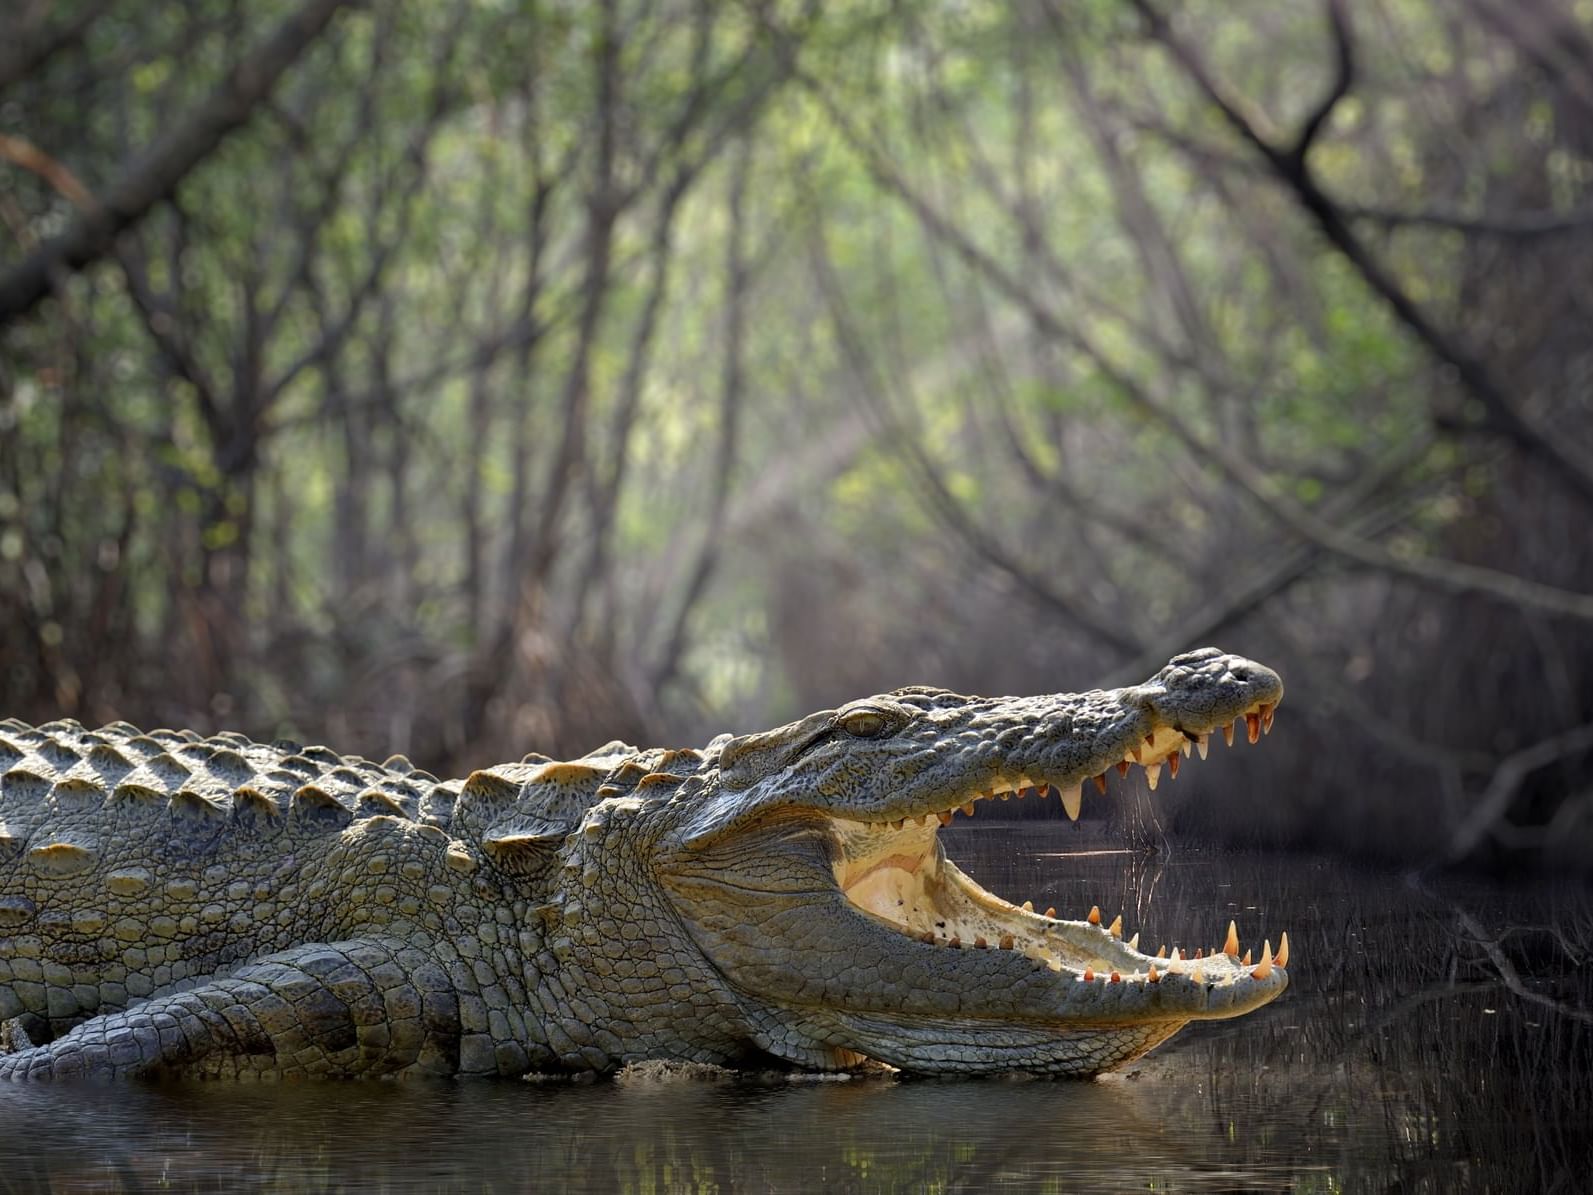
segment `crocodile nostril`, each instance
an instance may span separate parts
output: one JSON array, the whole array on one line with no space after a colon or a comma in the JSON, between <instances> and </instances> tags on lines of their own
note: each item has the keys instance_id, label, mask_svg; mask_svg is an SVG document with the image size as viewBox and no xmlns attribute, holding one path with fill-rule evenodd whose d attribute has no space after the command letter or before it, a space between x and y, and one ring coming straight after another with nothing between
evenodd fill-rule
<instances>
[{"instance_id":1,"label":"crocodile nostril","mask_svg":"<svg viewBox=\"0 0 1593 1195\"><path fill-rule=\"evenodd\" d=\"M1240 681L1245 681L1250 679L1252 675L1251 671L1247 668L1240 666L1232 669L1231 674L1234 678Z\"/></svg>"}]
</instances>

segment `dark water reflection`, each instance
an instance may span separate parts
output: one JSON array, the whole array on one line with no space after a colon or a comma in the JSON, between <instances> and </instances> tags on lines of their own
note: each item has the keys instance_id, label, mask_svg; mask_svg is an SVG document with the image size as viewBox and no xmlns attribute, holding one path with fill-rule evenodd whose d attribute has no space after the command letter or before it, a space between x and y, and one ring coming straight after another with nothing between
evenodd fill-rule
<instances>
[{"instance_id":1,"label":"dark water reflection","mask_svg":"<svg viewBox=\"0 0 1593 1195\"><path fill-rule=\"evenodd\" d=\"M951 854L1001 894L1078 914L1097 903L1155 942L1210 945L1234 915L1247 942L1290 930L1293 986L1279 1002L1248 1019L1191 1028L1126 1074L1095 1082L736 1081L731 1083L190 1085L0 1087L0 1190L456 1190L726 1191L1243 1190L1589 1190L1593 1172L1593 908L1584 889L1434 883L1430 888L1309 859L1182 852L1166 860L1111 853L1069 858L1083 840L1063 827L969 828L951 838Z\"/></svg>"}]
</instances>

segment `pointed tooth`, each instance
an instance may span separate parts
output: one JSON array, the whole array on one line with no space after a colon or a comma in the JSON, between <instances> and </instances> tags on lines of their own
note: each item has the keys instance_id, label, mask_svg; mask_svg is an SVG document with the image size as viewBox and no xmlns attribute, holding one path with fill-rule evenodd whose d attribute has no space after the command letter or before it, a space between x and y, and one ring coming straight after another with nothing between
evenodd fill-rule
<instances>
[{"instance_id":1,"label":"pointed tooth","mask_svg":"<svg viewBox=\"0 0 1593 1195\"><path fill-rule=\"evenodd\" d=\"M1026 912L1032 913L1034 910L1032 900L1025 900L1021 907Z\"/></svg>"},{"instance_id":2,"label":"pointed tooth","mask_svg":"<svg viewBox=\"0 0 1593 1195\"><path fill-rule=\"evenodd\" d=\"M1289 944L1287 934L1285 931L1281 936L1279 949L1274 959L1275 964L1280 967L1286 967L1288 963L1289 953Z\"/></svg>"},{"instance_id":3,"label":"pointed tooth","mask_svg":"<svg viewBox=\"0 0 1593 1195\"><path fill-rule=\"evenodd\" d=\"M1176 779L1180 770L1181 758L1179 752L1175 750L1167 758L1166 762L1171 779Z\"/></svg>"},{"instance_id":4,"label":"pointed tooth","mask_svg":"<svg viewBox=\"0 0 1593 1195\"><path fill-rule=\"evenodd\" d=\"M1082 977L1083 981L1088 983L1093 982L1095 977L1093 971L1093 970L1087 968L1084 972Z\"/></svg>"},{"instance_id":5,"label":"pointed tooth","mask_svg":"<svg viewBox=\"0 0 1593 1195\"><path fill-rule=\"evenodd\" d=\"M1114 920L1108 928L1108 932L1114 937L1121 938L1123 929L1122 918L1120 913Z\"/></svg>"},{"instance_id":6,"label":"pointed tooth","mask_svg":"<svg viewBox=\"0 0 1593 1195\"><path fill-rule=\"evenodd\" d=\"M1145 765L1145 770L1147 782L1150 790L1155 791L1158 786L1162 764L1156 763Z\"/></svg>"},{"instance_id":7,"label":"pointed tooth","mask_svg":"<svg viewBox=\"0 0 1593 1195\"><path fill-rule=\"evenodd\" d=\"M1093 905L1086 918L1089 924L1099 927L1101 925L1102 917L1100 910L1098 906Z\"/></svg>"},{"instance_id":8,"label":"pointed tooth","mask_svg":"<svg viewBox=\"0 0 1593 1195\"><path fill-rule=\"evenodd\" d=\"M1203 760L1207 759L1209 742L1209 734L1202 734L1196 738L1196 747L1200 758Z\"/></svg>"},{"instance_id":9,"label":"pointed tooth","mask_svg":"<svg viewBox=\"0 0 1593 1195\"><path fill-rule=\"evenodd\" d=\"M1034 791L1036 796L1043 800L1049 798L1051 789L1048 784L1036 785Z\"/></svg>"},{"instance_id":10,"label":"pointed tooth","mask_svg":"<svg viewBox=\"0 0 1593 1195\"><path fill-rule=\"evenodd\" d=\"M1228 929L1223 951L1232 958L1238 958L1240 949L1240 942L1235 921L1231 920Z\"/></svg>"},{"instance_id":11,"label":"pointed tooth","mask_svg":"<svg viewBox=\"0 0 1593 1195\"><path fill-rule=\"evenodd\" d=\"M1137 951L1139 947L1139 934L1137 931L1136 934L1131 937L1128 943L1129 948Z\"/></svg>"},{"instance_id":12,"label":"pointed tooth","mask_svg":"<svg viewBox=\"0 0 1593 1195\"><path fill-rule=\"evenodd\" d=\"M1263 703L1259 708L1262 727L1264 733L1270 733L1275 715L1276 703Z\"/></svg>"},{"instance_id":13,"label":"pointed tooth","mask_svg":"<svg viewBox=\"0 0 1593 1195\"><path fill-rule=\"evenodd\" d=\"M1001 936L998 943L1000 949L1005 950L1012 950L1014 947L1014 938L1012 934L1008 933Z\"/></svg>"},{"instance_id":14,"label":"pointed tooth","mask_svg":"<svg viewBox=\"0 0 1593 1195\"><path fill-rule=\"evenodd\" d=\"M1252 965L1252 953L1250 950L1246 950L1241 960L1239 960L1243 966L1248 966Z\"/></svg>"},{"instance_id":15,"label":"pointed tooth","mask_svg":"<svg viewBox=\"0 0 1593 1195\"><path fill-rule=\"evenodd\" d=\"M1254 744L1258 742L1260 735L1260 715L1256 713L1247 713L1245 717L1247 732L1247 739L1250 744Z\"/></svg>"},{"instance_id":16,"label":"pointed tooth","mask_svg":"<svg viewBox=\"0 0 1593 1195\"><path fill-rule=\"evenodd\" d=\"M1231 722L1222 728L1225 744L1229 747L1233 746L1235 729L1234 723Z\"/></svg>"},{"instance_id":17,"label":"pointed tooth","mask_svg":"<svg viewBox=\"0 0 1593 1195\"><path fill-rule=\"evenodd\" d=\"M1186 736L1180 745L1180 750L1183 756L1187 758L1191 753L1193 742Z\"/></svg>"},{"instance_id":18,"label":"pointed tooth","mask_svg":"<svg viewBox=\"0 0 1593 1195\"><path fill-rule=\"evenodd\" d=\"M892 828L899 831L904 828L906 822L906 818L900 818L892 822Z\"/></svg>"},{"instance_id":19,"label":"pointed tooth","mask_svg":"<svg viewBox=\"0 0 1593 1195\"><path fill-rule=\"evenodd\" d=\"M1065 810L1070 820L1077 821L1080 815L1082 802L1082 785L1074 785L1069 788L1060 791L1061 799Z\"/></svg>"},{"instance_id":20,"label":"pointed tooth","mask_svg":"<svg viewBox=\"0 0 1593 1195\"><path fill-rule=\"evenodd\" d=\"M1204 957L1202 948L1197 947L1194 956L1196 960L1202 959Z\"/></svg>"},{"instance_id":21,"label":"pointed tooth","mask_svg":"<svg viewBox=\"0 0 1593 1195\"><path fill-rule=\"evenodd\" d=\"M948 826L951 822L953 815L950 811L942 811L936 814L940 822L941 826Z\"/></svg>"},{"instance_id":22,"label":"pointed tooth","mask_svg":"<svg viewBox=\"0 0 1593 1195\"><path fill-rule=\"evenodd\" d=\"M1165 944L1162 944L1157 951L1156 957L1164 959L1167 958L1167 948Z\"/></svg>"},{"instance_id":23,"label":"pointed tooth","mask_svg":"<svg viewBox=\"0 0 1593 1195\"><path fill-rule=\"evenodd\" d=\"M1049 919L1055 919L1056 915L1056 911L1055 907L1047 907L1044 913L1044 916Z\"/></svg>"},{"instance_id":24,"label":"pointed tooth","mask_svg":"<svg viewBox=\"0 0 1593 1195\"><path fill-rule=\"evenodd\" d=\"M1148 733L1144 736L1144 741L1146 746L1150 746L1154 745L1154 732Z\"/></svg>"},{"instance_id":25,"label":"pointed tooth","mask_svg":"<svg viewBox=\"0 0 1593 1195\"><path fill-rule=\"evenodd\" d=\"M1116 971L1112 971L1109 978L1109 982L1114 983L1121 983L1121 978L1120 973Z\"/></svg>"},{"instance_id":26,"label":"pointed tooth","mask_svg":"<svg viewBox=\"0 0 1593 1195\"><path fill-rule=\"evenodd\" d=\"M1104 795L1107 791L1107 781L1104 772L1093 777L1093 781L1099 793Z\"/></svg>"},{"instance_id":27,"label":"pointed tooth","mask_svg":"<svg viewBox=\"0 0 1593 1195\"><path fill-rule=\"evenodd\" d=\"M1264 945L1261 961L1251 973L1253 979L1264 980L1271 975L1274 963L1270 948L1270 942L1266 941Z\"/></svg>"},{"instance_id":28,"label":"pointed tooth","mask_svg":"<svg viewBox=\"0 0 1593 1195\"><path fill-rule=\"evenodd\" d=\"M1135 763L1143 763L1143 754L1140 744L1136 743L1129 748L1129 755Z\"/></svg>"},{"instance_id":29,"label":"pointed tooth","mask_svg":"<svg viewBox=\"0 0 1593 1195\"><path fill-rule=\"evenodd\" d=\"M1160 976L1154 964L1152 964L1147 975L1147 981L1151 983L1155 983L1159 982Z\"/></svg>"},{"instance_id":30,"label":"pointed tooth","mask_svg":"<svg viewBox=\"0 0 1593 1195\"><path fill-rule=\"evenodd\" d=\"M974 944L976 948L985 949L988 947L988 943L985 937L981 936L976 936Z\"/></svg>"},{"instance_id":31,"label":"pointed tooth","mask_svg":"<svg viewBox=\"0 0 1593 1195\"><path fill-rule=\"evenodd\" d=\"M965 816L973 817L975 810L974 802L970 801L959 807Z\"/></svg>"},{"instance_id":32,"label":"pointed tooth","mask_svg":"<svg viewBox=\"0 0 1593 1195\"><path fill-rule=\"evenodd\" d=\"M1119 761L1116 767L1120 777L1126 777L1131 766L1128 760Z\"/></svg>"}]
</instances>

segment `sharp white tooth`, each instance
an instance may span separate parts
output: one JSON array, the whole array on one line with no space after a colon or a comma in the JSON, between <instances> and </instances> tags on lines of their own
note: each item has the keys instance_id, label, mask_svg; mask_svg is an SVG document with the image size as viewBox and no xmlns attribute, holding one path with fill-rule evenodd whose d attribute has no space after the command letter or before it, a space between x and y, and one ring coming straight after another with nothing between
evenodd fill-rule
<instances>
[{"instance_id":1,"label":"sharp white tooth","mask_svg":"<svg viewBox=\"0 0 1593 1195\"><path fill-rule=\"evenodd\" d=\"M1032 913L1034 910L1032 900L1026 900L1021 907L1026 912Z\"/></svg>"},{"instance_id":2,"label":"sharp white tooth","mask_svg":"<svg viewBox=\"0 0 1593 1195\"><path fill-rule=\"evenodd\" d=\"M1079 819L1082 802L1082 785L1076 784L1068 788L1060 790L1061 799L1069 819L1075 821Z\"/></svg>"},{"instance_id":3,"label":"sharp white tooth","mask_svg":"<svg viewBox=\"0 0 1593 1195\"><path fill-rule=\"evenodd\" d=\"M1235 726L1232 721L1223 727L1222 730L1226 746L1232 747L1234 740Z\"/></svg>"},{"instance_id":4,"label":"sharp white tooth","mask_svg":"<svg viewBox=\"0 0 1593 1195\"><path fill-rule=\"evenodd\" d=\"M1186 737L1180 744L1182 755L1186 758L1190 756L1192 748L1192 742Z\"/></svg>"},{"instance_id":5,"label":"sharp white tooth","mask_svg":"<svg viewBox=\"0 0 1593 1195\"><path fill-rule=\"evenodd\" d=\"M1139 934L1137 931L1136 934L1132 936L1128 943L1129 948L1137 951L1139 943Z\"/></svg>"},{"instance_id":6,"label":"sharp white tooth","mask_svg":"<svg viewBox=\"0 0 1593 1195\"><path fill-rule=\"evenodd\" d=\"M1281 937L1278 951L1274 958L1276 965L1280 967L1287 967L1289 955L1289 944L1287 934L1285 931Z\"/></svg>"},{"instance_id":7,"label":"sharp white tooth","mask_svg":"<svg viewBox=\"0 0 1593 1195\"><path fill-rule=\"evenodd\" d=\"M942 826L950 826L953 814L949 811L942 811L936 814Z\"/></svg>"},{"instance_id":8,"label":"sharp white tooth","mask_svg":"<svg viewBox=\"0 0 1593 1195\"><path fill-rule=\"evenodd\" d=\"M1209 738L1209 734L1202 734L1196 740L1196 745L1199 755L1202 760L1206 759L1208 754Z\"/></svg>"},{"instance_id":9,"label":"sharp white tooth","mask_svg":"<svg viewBox=\"0 0 1593 1195\"><path fill-rule=\"evenodd\" d=\"M1260 981L1270 977L1273 968L1274 962L1270 947L1270 942L1265 942L1260 964L1251 972L1252 978Z\"/></svg>"},{"instance_id":10,"label":"sharp white tooth","mask_svg":"<svg viewBox=\"0 0 1593 1195\"><path fill-rule=\"evenodd\" d=\"M1159 763L1145 764L1145 770L1148 786L1153 791L1158 787L1159 779L1162 765Z\"/></svg>"},{"instance_id":11,"label":"sharp white tooth","mask_svg":"<svg viewBox=\"0 0 1593 1195\"><path fill-rule=\"evenodd\" d=\"M1240 952L1240 941L1237 931L1236 922L1231 920L1228 929L1223 951L1231 958L1238 959Z\"/></svg>"},{"instance_id":12,"label":"sharp white tooth","mask_svg":"<svg viewBox=\"0 0 1593 1195\"><path fill-rule=\"evenodd\" d=\"M1114 937L1121 938L1123 927L1121 914L1118 914L1108 928L1108 932Z\"/></svg>"}]
</instances>

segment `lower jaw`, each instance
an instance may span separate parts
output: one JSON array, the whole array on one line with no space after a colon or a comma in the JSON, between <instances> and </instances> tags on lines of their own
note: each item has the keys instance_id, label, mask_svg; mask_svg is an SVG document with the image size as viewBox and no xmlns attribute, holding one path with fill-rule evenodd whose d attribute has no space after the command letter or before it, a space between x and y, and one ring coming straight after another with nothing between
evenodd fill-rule
<instances>
[{"instance_id":1,"label":"lower jaw","mask_svg":"<svg viewBox=\"0 0 1593 1195\"><path fill-rule=\"evenodd\" d=\"M1038 915L1028 904L1020 909L987 890L947 860L934 830L909 849L893 853L888 847L879 853L879 861L852 876L838 865L836 879L851 905L885 922L907 938L953 949L1015 950L1057 972L1065 968L1080 972L1142 971L1154 961L1111 939L1111 935L1092 926L1081 942L1069 940L1083 926L1053 920L1054 909Z\"/></svg>"}]
</instances>

